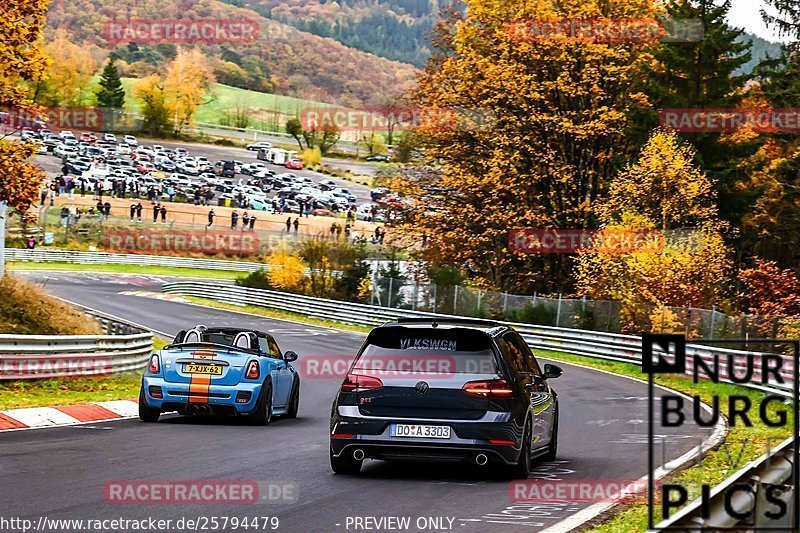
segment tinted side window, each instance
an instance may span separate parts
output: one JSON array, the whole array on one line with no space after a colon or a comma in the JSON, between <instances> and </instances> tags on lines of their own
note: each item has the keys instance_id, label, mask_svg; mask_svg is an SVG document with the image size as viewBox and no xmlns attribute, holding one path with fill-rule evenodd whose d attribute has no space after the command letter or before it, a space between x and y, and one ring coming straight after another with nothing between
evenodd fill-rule
<instances>
[{"instance_id":1,"label":"tinted side window","mask_svg":"<svg viewBox=\"0 0 800 533\"><path fill-rule=\"evenodd\" d=\"M517 361L521 371L533 373L536 377L541 377L541 371L537 362L529 346L519 334L515 332L508 332L503 337L510 346L511 352Z\"/></svg>"},{"instance_id":2,"label":"tinted side window","mask_svg":"<svg viewBox=\"0 0 800 533\"><path fill-rule=\"evenodd\" d=\"M507 341L504 336L496 339L498 345L505 361L510 371L515 374L524 370L519 366L519 362L513 352L511 345Z\"/></svg>"},{"instance_id":3,"label":"tinted side window","mask_svg":"<svg viewBox=\"0 0 800 533\"><path fill-rule=\"evenodd\" d=\"M261 351L268 356L278 358L282 358L282 355L275 340L271 337L259 337L259 346Z\"/></svg>"}]
</instances>

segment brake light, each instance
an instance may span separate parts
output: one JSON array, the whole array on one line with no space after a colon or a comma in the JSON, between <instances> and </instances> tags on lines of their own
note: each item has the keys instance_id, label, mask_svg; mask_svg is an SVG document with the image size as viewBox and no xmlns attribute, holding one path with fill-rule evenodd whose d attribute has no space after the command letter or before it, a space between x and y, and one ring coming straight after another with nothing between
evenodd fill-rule
<instances>
[{"instance_id":1,"label":"brake light","mask_svg":"<svg viewBox=\"0 0 800 533\"><path fill-rule=\"evenodd\" d=\"M487 397L490 399L498 399L511 398L513 395L513 390L507 380L472 381L465 383L462 388L466 393Z\"/></svg>"},{"instance_id":2,"label":"brake light","mask_svg":"<svg viewBox=\"0 0 800 533\"><path fill-rule=\"evenodd\" d=\"M366 390L372 390L381 388L383 385L382 381L376 377L354 374L347 374L342 384L341 389L342 392L358 392Z\"/></svg>"},{"instance_id":3,"label":"brake light","mask_svg":"<svg viewBox=\"0 0 800 533\"><path fill-rule=\"evenodd\" d=\"M253 360L249 362L245 376L248 379L258 379L260 375L260 371L258 361Z\"/></svg>"},{"instance_id":4,"label":"brake light","mask_svg":"<svg viewBox=\"0 0 800 533\"><path fill-rule=\"evenodd\" d=\"M157 354L153 354L150 359L148 365L148 373L155 374L159 373L160 367L159 358Z\"/></svg>"}]
</instances>

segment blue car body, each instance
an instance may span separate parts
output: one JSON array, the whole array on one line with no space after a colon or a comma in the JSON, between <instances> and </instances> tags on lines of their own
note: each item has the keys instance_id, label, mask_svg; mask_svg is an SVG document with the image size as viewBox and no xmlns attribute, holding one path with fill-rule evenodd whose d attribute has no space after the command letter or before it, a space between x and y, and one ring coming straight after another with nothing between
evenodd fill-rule
<instances>
[{"instance_id":1,"label":"blue car body","mask_svg":"<svg viewBox=\"0 0 800 533\"><path fill-rule=\"evenodd\" d=\"M253 330L240 330L232 328L207 328L199 326L191 330L180 332L173 343L152 355L143 377L140 398L140 418L144 421L156 421L160 413L176 411L181 414L250 415L267 424L273 415L296 416L299 393L299 376L291 364L298 356L293 352L282 353L272 335Z\"/></svg>"}]
</instances>

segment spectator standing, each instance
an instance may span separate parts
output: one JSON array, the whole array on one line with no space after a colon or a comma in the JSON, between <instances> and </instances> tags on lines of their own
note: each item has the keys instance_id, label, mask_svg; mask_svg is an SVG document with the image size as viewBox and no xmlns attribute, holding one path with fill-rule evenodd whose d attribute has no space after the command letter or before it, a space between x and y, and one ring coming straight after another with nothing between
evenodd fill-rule
<instances>
[{"instance_id":1,"label":"spectator standing","mask_svg":"<svg viewBox=\"0 0 800 533\"><path fill-rule=\"evenodd\" d=\"M49 190L48 188L42 188L40 195L41 199L41 206L44 206L48 196Z\"/></svg>"},{"instance_id":2,"label":"spectator standing","mask_svg":"<svg viewBox=\"0 0 800 533\"><path fill-rule=\"evenodd\" d=\"M208 212L208 223L207 228L211 228L212 227L215 214L213 208Z\"/></svg>"},{"instance_id":3,"label":"spectator standing","mask_svg":"<svg viewBox=\"0 0 800 533\"><path fill-rule=\"evenodd\" d=\"M286 221L286 230L288 234L291 230L291 217L288 217Z\"/></svg>"},{"instance_id":4,"label":"spectator standing","mask_svg":"<svg viewBox=\"0 0 800 533\"><path fill-rule=\"evenodd\" d=\"M109 216L110 216L111 206L109 202L105 202L103 206L104 210L103 209L104 215L104 220L108 220Z\"/></svg>"},{"instance_id":5,"label":"spectator standing","mask_svg":"<svg viewBox=\"0 0 800 533\"><path fill-rule=\"evenodd\" d=\"M256 220L255 214L250 217L249 228L250 232L254 231L254 227Z\"/></svg>"},{"instance_id":6,"label":"spectator standing","mask_svg":"<svg viewBox=\"0 0 800 533\"><path fill-rule=\"evenodd\" d=\"M136 204L132 203L130 206L130 221L133 223L136 212L136 208L137 208Z\"/></svg>"},{"instance_id":7,"label":"spectator standing","mask_svg":"<svg viewBox=\"0 0 800 533\"><path fill-rule=\"evenodd\" d=\"M81 193L81 197L85 197L86 191L86 179L82 178L81 179L80 185Z\"/></svg>"},{"instance_id":8,"label":"spectator standing","mask_svg":"<svg viewBox=\"0 0 800 533\"><path fill-rule=\"evenodd\" d=\"M155 204L154 208L153 219L153 223L157 223L158 221L158 216L160 212L160 206L159 204Z\"/></svg>"},{"instance_id":9,"label":"spectator standing","mask_svg":"<svg viewBox=\"0 0 800 533\"><path fill-rule=\"evenodd\" d=\"M242 229L243 231L247 231L249 223L249 216L247 212L245 211L242 216L242 221L243 221L242 225Z\"/></svg>"},{"instance_id":10,"label":"spectator standing","mask_svg":"<svg viewBox=\"0 0 800 533\"><path fill-rule=\"evenodd\" d=\"M163 224L166 224L166 217L167 211L166 207L162 204L160 210L161 220Z\"/></svg>"},{"instance_id":11,"label":"spectator standing","mask_svg":"<svg viewBox=\"0 0 800 533\"><path fill-rule=\"evenodd\" d=\"M299 217L294 220L293 225L295 234L299 233L298 232L299 226Z\"/></svg>"},{"instance_id":12,"label":"spectator standing","mask_svg":"<svg viewBox=\"0 0 800 533\"><path fill-rule=\"evenodd\" d=\"M231 214L231 228L232 230L236 230L238 225L238 220L239 214L238 216L238 211L234 210Z\"/></svg>"},{"instance_id":13,"label":"spectator standing","mask_svg":"<svg viewBox=\"0 0 800 533\"><path fill-rule=\"evenodd\" d=\"M138 222L142 222L142 215L143 207L141 203L139 201L136 206L136 213Z\"/></svg>"}]
</instances>

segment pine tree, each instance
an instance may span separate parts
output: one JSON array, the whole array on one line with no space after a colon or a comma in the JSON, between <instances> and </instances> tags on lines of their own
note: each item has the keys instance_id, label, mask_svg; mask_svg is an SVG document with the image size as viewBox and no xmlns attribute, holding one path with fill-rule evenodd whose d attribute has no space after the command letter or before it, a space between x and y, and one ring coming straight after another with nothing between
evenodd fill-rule
<instances>
[{"instance_id":1,"label":"pine tree","mask_svg":"<svg viewBox=\"0 0 800 533\"><path fill-rule=\"evenodd\" d=\"M747 79L746 75L733 74L751 58L749 42L739 42L744 30L732 28L725 22L731 3L727 0L718 5L714 0L669 0L666 5L668 18L675 20L699 20L703 26L703 38L695 42L665 42L654 54L663 66L653 74L655 103L659 106L677 108L727 108L737 105L739 101L738 91Z\"/></svg>"},{"instance_id":2,"label":"pine tree","mask_svg":"<svg viewBox=\"0 0 800 533\"><path fill-rule=\"evenodd\" d=\"M750 42L740 38L745 31L730 27L726 21L731 4L730 0L669 0L666 5L667 14L670 19L699 20L703 26L703 38L695 42L663 43L654 54L661 65L652 75L651 96L657 108L669 108L714 110L735 108L741 104L741 90L749 75L735 73L751 59ZM711 177L719 194L720 209L733 224L743 216L741 203L737 197L736 184L745 179L740 168L741 161L754 153L758 145L749 143L737 144L727 143L725 137L713 131L683 134L697 149L696 161Z\"/></svg>"},{"instance_id":3,"label":"pine tree","mask_svg":"<svg viewBox=\"0 0 800 533\"><path fill-rule=\"evenodd\" d=\"M99 84L101 88L96 94L98 106L102 108L111 108L120 109L124 106L125 93L123 88L118 70L114 64L114 60L112 57L106 64L102 72Z\"/></svg>"}]
</instances>

